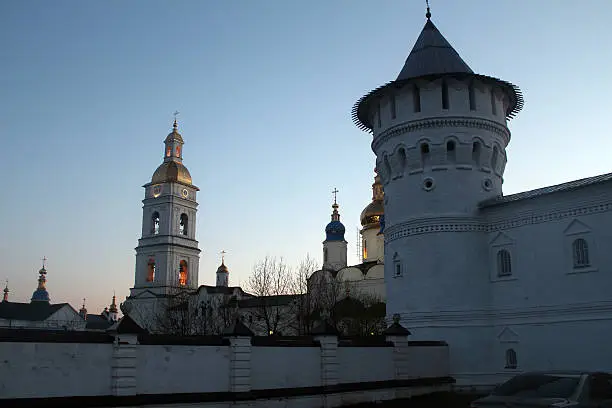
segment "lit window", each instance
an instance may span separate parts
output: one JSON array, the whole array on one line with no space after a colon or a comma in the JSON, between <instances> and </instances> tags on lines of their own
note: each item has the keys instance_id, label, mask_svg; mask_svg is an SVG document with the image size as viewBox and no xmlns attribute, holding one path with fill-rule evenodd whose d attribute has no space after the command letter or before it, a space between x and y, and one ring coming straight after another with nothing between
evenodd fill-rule
<instances>
[{"instance_id":1,"label":"lit window","mask_svg":"<svg viewBox=\"0 0 612 408\"><path fill-rule=\"evenodd\" d=\"M185 260L181 260L179 266L179 285L182 286L186 286L188 281L188 266L186 261Z\"/></svg>"},{"instance_id":2,"label":"lit window","mask_svg":"<svg viewBox=\"0 0 612 408\"><path fill-rule=\"evenodd\" d=\"M148 269L146 282L153 282L155 278L156 266L154 258L150 258L148 262Z\"/></svg>"},{"instance_id":3,"label":"lit window","mask_svg":"<svg viewBox=\"0 0 612 408\"><path fill-rule=\"evenodd\" d=\"M365 239L363 241L363 250L362 248L363 256L363 260L367 259L367 243Z\"/></svg>"},{"instance_id":4,"label":"lit window","mask_svg":"<svg viewBox=\"0 0 612 408\"><path fill-rule=\"evenodd\" d=\"M508 276L512 274L511 260L511 256L508 250L502 249L497 252L497 262L498 276Z\"/></svg>"},{"instance_id":5,"label":"lit window","mask_svg":"<svg viewBox=\"0 0 612 408\"><path fill-rule=\"evenodd\" d=\"M171 146L168 146L166 150L166 157L170 157L172 152L172 150Z\"/></svg>"},{"instance_id":6,"label":"lit window","mask_svg":"<svg viewBox=\"0 0 612 408\"><path fill-rule=\"evenodd\" d=\"M578 238L572 242L573 261L573 265L576 269L589 267L590 265L588 245L586 240L582 238Z\"/></svg>"},{"instance_id":7,"label":"lit window","mask_svg":"<svg viewBox=\"0 0 612 408\"><path fill-rule=\"evenodd\" d=\"M177 146L176 147L176 155L177 157L181 157L181 146L179 145Z\"/></svg>"}]
</instances>

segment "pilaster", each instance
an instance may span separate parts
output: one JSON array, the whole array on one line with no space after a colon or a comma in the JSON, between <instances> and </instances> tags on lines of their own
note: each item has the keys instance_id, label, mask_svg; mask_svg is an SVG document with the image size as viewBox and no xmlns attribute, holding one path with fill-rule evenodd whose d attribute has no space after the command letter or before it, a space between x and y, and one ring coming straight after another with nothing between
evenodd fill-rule
<instances>
[{"instance_id":1,"label":"pilaster","mask_svg":"<svg viewBox=\"0 0 612 408\"><path fill-rule=\"evenodd\" d=\"M238 317L233 325L224 330L223 334L230 339L230 368L229 372L230 378L230 392L234 392L238 393L251 391L251 354L252 348L251 339L253 332L241 322Z\"/></svg>"},{"instance_id":2,"label":"pilaster","mask_svg":"<svg viewBox=\"0 0 612 408\"><path fill-rule=\"evenodd\" d=\"M138 343L136 334L118 334L115 338L115 342L113 346L112 367L112 393L117 396L134 395L137 393L136 381L137 351Z\"/></svg>"},{"instance_id":3,"label":"pilaster","mask_svg":"<svg viewBox=\"0 0 612 408\"><path fill-rule=\"evenodd\" d=\"M395 375L395 380L402 380L410 378L410 370L408 354L408 342L410 331L399 324L400 318L399 314L395 314L393 317L393 323L385 332L387 342L392 342L394 346L393 353L393 359Z\"/></svg>"}]
</instances>

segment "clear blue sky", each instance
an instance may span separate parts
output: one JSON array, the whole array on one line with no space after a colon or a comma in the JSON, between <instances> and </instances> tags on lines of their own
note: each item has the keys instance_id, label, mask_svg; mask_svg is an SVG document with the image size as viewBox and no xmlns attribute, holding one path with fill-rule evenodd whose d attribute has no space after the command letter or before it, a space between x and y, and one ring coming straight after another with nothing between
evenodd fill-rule
<instances>
[{"instance_id":1,"label":"clear blue sky","mask_svg":"<svg viewBox=\"0 0 612 408\"><path fill-rule=\"evenodd\" d=\"M77 310L85 296L90 312L98 312L109 303L114 289L123 300L134 282L134 248L140 235L142 188L162 159L163 141L171 126L172 112L179 109L180 130L185 140L184 161L200 189L197 234L201 247L200 284L213 284L220 251L226 249L231 285L245 282L255 262L267 255L283 256L293 264L308 253L320 260L324 226L330 220L332 189L338 187L341 215L347 229L350 262L356 262L355 242L359 213L370 201L374 162L369 135L358 130L350 121L350 108L363 93L395 78L425 22L424 0L312 0L106 1L0 1L0 136L4 152L0 167L3 181L0 217L0 279L9 278L12 300L28 301L35 286L41 257L48 256L48 287L53 302L70 302ZM612 140L607 119L610 111L612 48L608 46L612 1L537 0L469 1L432 0L433 21L473 70L513 82L523 88L526 108L509 126L514 134L509 147L504 189L506 194L611 171Z\"/></svg>"}]
</instances>

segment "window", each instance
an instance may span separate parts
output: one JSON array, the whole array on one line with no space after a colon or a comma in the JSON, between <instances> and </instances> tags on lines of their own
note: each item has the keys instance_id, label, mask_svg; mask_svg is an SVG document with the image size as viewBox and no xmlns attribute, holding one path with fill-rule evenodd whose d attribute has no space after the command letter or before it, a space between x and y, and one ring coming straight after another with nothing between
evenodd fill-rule
<instances>
[{"instance_id":1,"label":"window","mask_svg":"<svg viewBox=\"0 0 612 408\"><path fill-rule=\"evenodd\" d=\"M367 259L367 242L364 238L363 243L362 253L363 255L363 260Z\"/></svg>"},{"instance_id":2,"label":"window","mask_svg":"<svg viewBox=\"0 0 612 408\"><path fill-rule=\"evenodd\" d=\"M188 265L186 261L185 260L181 260L179 266L179 285L182 286L186 286L188 281Z\"/></svg>"},{"instance_id":3,"label":"window","mask_svg":"<svg viewBox=\"0 0 612 408\"><path fill-rule=\"evenodd\" d=\"M380 129L381 125L381 108L380 101L377 106L377 125Z\"/></svg>"},{"instance_id":4,"label":"window","mask_svg":"<svg viewBox=\"0 0 612 408\"><path fill-rule=\"evenodd\" d=\"M515 350L513 349L507 349L505 355L506 353L506 363L505 368L508 369L516 369L517 367L517 355Z\"/></svg>"},{"instance_id":5,"label":"window","mask_svg":"<svg viewBox=\"0 0 612 408\"><path fill-rule=\"evenodd\" d=\"M420 90L416 84L414 85L413 86L413 93L412 91L413 97L413 102L414 112L416 113L421 112L421 105Z\"/></svg>"},{"instance_id":6,"label":"window","mask_svg":"<svg viewBox=\"0 0 612 408\"><path fill-rule=\"evenodd\" d=\"M147 282L153 282L155 278L156 267L155 260L154 258L150 258L148 262L147 278L146 279Z\"/></svg>"},{"instance_id":7,"label":"window","mask_svg":"<svg viewBox=\"0 0 612 408\"><path fill-rule=\"evenodd\" d=\"M468 85L469 102L469 106L471 111L475 111L476 110L476 106L475 93L473 82L470 82L469 87Z\"/></svg>"},{"instance_id":8,"label":"window","mask_svg":"<svg viewBox=\"0 0 612 408\"><path fill-rule=\"evenodd\" d=\"M401 276L401 266L399 262L395 264L395 276Z\"/></svg>"},{"instance_id":9,"label":"window","mask_svg":"<svg viewBox=\"0 0 612 408\"><path fill-rule=\"evenodd\" d=\"M490 96L491 104L492 114L495 115L497 114L497 110L495 96L493 88L491 88Z\"/></svg>"},{"instance_id":10,"label":"window","mask_svg":"<svg viewBox=\"0 0 612 408\"><path fill-rule=\"evenodd\" d=\"M456 146L455 142L451 140L446 143L447 156L447 160L451 163L454 163L456 160Z\"/></svg>"},{"instance_id":11,"label":"window","mask_svg":"<svg viewBox=\"0 0 612 408\"><path fill-rule=\"evenodd\" d=\"M511 256L509 251L505 249L502 249L497 252L497 268L498 276L500 277L504 276L508 276L512 274L511 260Z\"/></svg>"},{"instance_id":12,"label":"window","mask_svg":"<svg viewBox=\"0 0 612 408\"><path fill-rule=\"evenodd\" d=\"M498 158L499 154L499 151L497 147L498 146L494 146L492 154L490 164L492 170L495 171L497 167Z\"/></svg>"},{"instance_id":13,"label":"window","mask_svg":"<svg viewBox=\"0 0 612 408\"><path fill-rule=\"evenodd\" d=\"M472 151L472 160L477 167L480 163L480 158L481 146L480 142L476 141L477 142L473 142Z\"/></svg>"},{"instance_id":14,"label":"window","mask_svg":"<svg viewBox=\"0 0 612 408\"><path fill-rule=\"evenodd\" d=\"M447 83L444 79L442 82L442 109L449 109L449 100L448 85Z\"/></svg>"},{"instance_id":15,"label":"window","mask_svg":"<svg viewBox=\"0 0 612 408\"><path fill-rule=\"evenodd\" d=\"M324 263L327 263L328 259L328 250L329 249L325 248L323 250L324 259Z\"/></svg>"},{"instance_id":16,"label":"window","mask_svg":"<svg viewBox=\"0 0 612 408\"><path fill-rule=\"evenodd\" d=\"M172 150L171 146L167 146L166 151L166 157L170 157L172 152Z\"/></svg>"},{"instance_id":17,"label":"window","mask_svg":"<svg viewBox=\"0 0 612 408\"><path fill-rule=\"evenodd\" d=\"M158 212L154 212L152 215L152 224L151 233L155 235L159 234L160 221L160 217Z\"/></svg>"},{"instance_id":18,"label":"window","mask_svg":"<svg viewBox=\"0 0 612 408\"><path fill-rule=\"evenodd\" d=\"M406 164L406 152L404 148L403 147L398 150L398 160L400 168L400 171L403 172L405 168Z\"/></svg>"},{"instance_id":19,"label":"window","mask_svg":"<svg viewBox=\"0 0 612 408\"><path fill-rule=\"evenodd\" d=\"M391 115L391 119L396 119L396 97L394 93L390 98L390 105Z\"/></svg>"},{"instance_id":20,"label":"window","mask_svg":"<svg viewBox=\"0 0 612 408\"><path fill-rule=\"evenodd\" d=\"M588 245L586 240L582 238L578 238L573 241L572 245L573 261L573 265L575 269L585 268L590 266L589 254Z\"/></svg>"},{"instance_id":21,"label":"window","mask_svg":"<svg viewBox=\"0 0 612 408\"><path fill-rule=\"evenodd\" d=\"M425 167L430 151L429 145L427 143L423 143L420 147L421 155L421 161L422 167Z\"/></svg>"},{"instance_id":22,"label":"window","mask_svg":"<svg viewBox=\"0 0 612 408\"><path fill-rule=\"evenodd\" d=\"M188 235L188 216L184 213L180 215L179 230L180 235Z\"/></svg>"},{"instance_id":23,"label":"window","mask_svg":"<svg viewBox=\"0 0 612 408\"><path fill-rule=\"evenodd\" d=\"M176 156L180 158L181 156L181 147L182 146L178 145L176 147Z\"/></svg>"}]
</instances>

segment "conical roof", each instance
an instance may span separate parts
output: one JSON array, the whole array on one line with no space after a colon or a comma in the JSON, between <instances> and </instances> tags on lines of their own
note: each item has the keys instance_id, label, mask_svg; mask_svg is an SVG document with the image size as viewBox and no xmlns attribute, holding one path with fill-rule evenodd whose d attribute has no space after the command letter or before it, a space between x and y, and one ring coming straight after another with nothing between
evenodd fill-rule
<instances>
[{"instance_id":1,"label":"conical roof","mask_svg":"<svg viewBox=\"0 0 612 408\"><path fill-rule=\"evenodd\" d=\"M497 78L479 74L475 74L437 28L431 20L429 11L426 23L405 62L396 80L387 83L371 91L358 100L354 105L352 111L352 117L355 124L364 131L373 132L371 109L375 109L371 103L377 104L380 99L389 89L400 87L406 83L417 78L431 80L447 75L459 78L472 77L484 82L495 84L503 89L509 100L505 114L507 119L511 119L523 108L524 102L520 89L515 85Z\"/></svg>"},{"instance_id":2,"label":"conical roof","mask_svg":"<svg viewBox=\"0 0 612 408\"><path fill-rule=\"evenodd\" d=\"M430 19L428 19L405 63L397 78L398 81L413 78L430 75L453 73L464 73L473 74L472 70L463 60L441 33Z\"/></svg>"}]
</instances>

